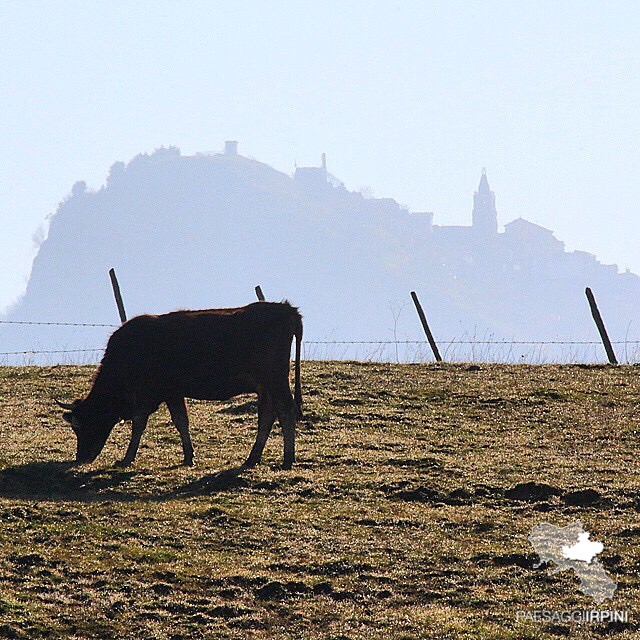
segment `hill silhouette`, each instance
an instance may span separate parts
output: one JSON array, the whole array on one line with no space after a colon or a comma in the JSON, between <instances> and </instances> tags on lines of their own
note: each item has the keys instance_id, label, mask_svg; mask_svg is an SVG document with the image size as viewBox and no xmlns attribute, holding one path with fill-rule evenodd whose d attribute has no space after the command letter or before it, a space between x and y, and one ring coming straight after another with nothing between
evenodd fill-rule
<instances>
[{"instance_id":1,"label":"hill silhouette","mask_svg":"<svg viewBox=\"0 0 640 640\"><path fill-rule=\"evenodd\" d=\"M94 193L79 181L51 217L49 232L35 259L26 292L5 317L12 320L103 323L118 322L107 272L113 266L117 271L129 316L188 308L237 306L254 300L253 287L260 283L268 299L290 299L304 314L306 339L420 340L424 337L408 296L413 288L419 293L437 339L444 340L471 336L526 340L547 339L598 340L584 296L585 285L593 288L613 339L633 338L640 291L640 279L632 274L618 274L617 267L603 265L584 252L567 253L550 232L525 221L515 220L499 235L479 218L493 195L481 182L474 211L474 227L436 227L428 214L411 213L392 199L374 199L349 191L322 167L298 168L294 178L239 154L232 143L224 154L184 156L175 148L164 148L112 166L105 185ZM107 329L16 328L2 342L12 349L103 346ZM476 228L489 231L473 235Z\"/></svg>"}]
</instances>

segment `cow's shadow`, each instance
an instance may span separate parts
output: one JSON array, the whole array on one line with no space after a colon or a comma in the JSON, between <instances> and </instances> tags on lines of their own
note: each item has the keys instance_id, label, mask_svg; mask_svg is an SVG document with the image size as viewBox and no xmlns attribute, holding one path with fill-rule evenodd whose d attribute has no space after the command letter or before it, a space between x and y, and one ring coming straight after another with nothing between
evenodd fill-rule
<instances>
[{"instance_id":1,"label":"cow's shadow","mask_svg":"<svg viewBox=\"0 0 640 640\"><path fill-rule=\"evenodd\" d=\"M0 498L7 498L31 501L128 502L136 500L150 502L184 498L201 495L212 495L224 491L249 487L250 483L246 479L241 477L243 467L235 467L204 476L180 486L172 488L153 487L142 491L131 487L131 481L142 472L135 469L110 468L85 471L69 462L31 462L26 464L14 466L0 470Z\"/></svg>"}]
</instances>

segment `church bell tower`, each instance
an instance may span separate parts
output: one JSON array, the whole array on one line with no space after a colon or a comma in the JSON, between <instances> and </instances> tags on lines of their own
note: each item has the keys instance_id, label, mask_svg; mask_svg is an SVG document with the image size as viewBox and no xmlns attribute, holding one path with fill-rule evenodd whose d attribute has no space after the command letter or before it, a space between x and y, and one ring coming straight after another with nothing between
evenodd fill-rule
<instances>
[{"instance_id":1,"label":"church bell tower","mask_svg":"<svg viewBox=\"0 0 640 640\"><path fill-rule=\"evenodd\" d=\"M497 212L495 204L495 196L494 192L490 190L486 174L486 169L483 168L478 190L474 195L474 204L472 216L472 224L474 235L483 238L491 237L496 235L498 226L497 221Z\"/></svg>"}]
</instances>

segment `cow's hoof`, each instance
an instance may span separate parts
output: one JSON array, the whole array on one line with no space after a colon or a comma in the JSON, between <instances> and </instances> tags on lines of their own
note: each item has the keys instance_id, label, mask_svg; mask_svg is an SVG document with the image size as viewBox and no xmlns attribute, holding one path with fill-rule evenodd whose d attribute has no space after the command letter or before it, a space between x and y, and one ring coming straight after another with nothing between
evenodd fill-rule
<instances>
[{"instance_id":1,"label":"cow's hoof","mask_svg":"<svg viewBox=\"0 0 640 640\"><path fill-rule=\"evenodd\" d=\"M127 459L123 459L118 461L115 464L116 467L121 468L126 468L132 465L132 461L126 460Z\"/></svg>"},{"instance_id":2,"label":"cow's hoof","mask_svg":"<svg viewBox=\"0 0 640 640\"><path fill-rule=\"evenodd\" d=\"M247 469L254 468L259 462L259 460L246 460L241 466L242 469Z\"/></svg>"},{"instance_id":3,"label":"cow's hoof","mask_svg":"<svg viewBox=\"0 0 640 640\"><path fill-rule=\"evenodd\" d=\"M284 462L282 468L284 470L291 470L293 465L293 463L291 462Z\"/></svg>"},{"instance_id":4,"label":"cow's hoof","mask_svg":"<svg viewBox=\"0 0 640 640\"><path fill-rule=\"evenodd\" d=\"M186 459L182 461L182 466L188 467L192 467L196 464L195 463L193 459Z\"/></svg>"}]
</instances>

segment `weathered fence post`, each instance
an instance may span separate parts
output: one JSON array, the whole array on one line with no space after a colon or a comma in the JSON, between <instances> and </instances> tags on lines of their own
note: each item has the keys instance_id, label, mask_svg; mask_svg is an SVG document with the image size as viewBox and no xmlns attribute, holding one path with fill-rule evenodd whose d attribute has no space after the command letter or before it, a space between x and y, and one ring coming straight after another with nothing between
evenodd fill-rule
<instances>
[{"instance_id":1,"label":"weathered fence post","mask_svg":"<svg viewBox=\"0 0 640 640\"><path fill-rule=\"evenodd\" d=\"M109 271L109 275L110 277L115 299L120 317L121 323L125 323L127 320L127 318L121 294L117 278L116 277L115 271L112 267Z\"/></svg>"},{"instance_id":2,"label":"weathered fence post","mask_svg":"<svg viewBox=\"0 0 640 640\"><path fill-rule=\"evenodd\" d=\"M261 288L258 284L255 288L255 292L257 297L259 301L265 301L265 298Z\"/></svg>"},{"instance_id":3,"label":"weathered fence post","mask_svg":"<svg viewBox=\"0 0 640 640\"><path fill-rule=\"evenodd\" d=\"M618 364L612 345L609 338L601 316L591 289L587 286L585 293L588 300L593 318L597 327L608 357L610 364Z\"/></svg>"},{"instance_id":4,"label":"weathered fence post","mask_svg":"<svg viewBox=\"0 0 640 640\"><path fill-rule=\"evenodd\" d=\"M442 360L437 346L431 331L427 322L427 320L421 305L415 292L411 290L411 296L423 327L425 333L437 362L441 362Z\"/></svg>"}]
</instances>

